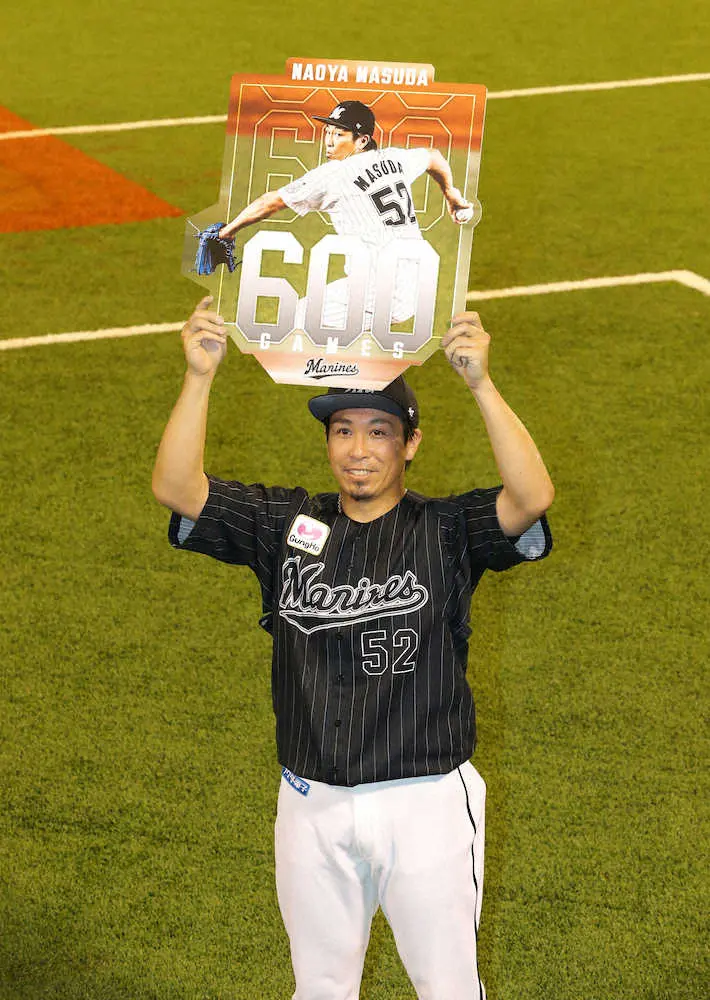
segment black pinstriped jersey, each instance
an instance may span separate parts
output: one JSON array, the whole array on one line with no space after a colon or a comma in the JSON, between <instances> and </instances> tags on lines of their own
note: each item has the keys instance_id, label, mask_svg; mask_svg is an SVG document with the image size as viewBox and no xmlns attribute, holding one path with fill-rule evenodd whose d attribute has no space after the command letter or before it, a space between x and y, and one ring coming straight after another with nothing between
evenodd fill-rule
<instances>
[{"instance_id":1,"label":"black pinstriped jersey","mask_svg":"<svg viewBox=\"0 0 710 1000\"><path fill-rule=\"evenodd\" d=\"M472 755L475 742L475 705L466 679L470 599L485 569L504 570L520 562L541 559L550 551L551 538L545 517L516 541L504 536L494 510L499 487L435 500L407 492L395 509L368 523L358 523L338 511L337 494L308 495L305 490L249 485L210 478L209 497L197 523L173 514L169 535L172 545L206 554L228 563L249 565L261 585L264 614L261 622L273 635L272 686L279 761L296 775L342 786L450 771Z\"/></svg>"}]
</instances>

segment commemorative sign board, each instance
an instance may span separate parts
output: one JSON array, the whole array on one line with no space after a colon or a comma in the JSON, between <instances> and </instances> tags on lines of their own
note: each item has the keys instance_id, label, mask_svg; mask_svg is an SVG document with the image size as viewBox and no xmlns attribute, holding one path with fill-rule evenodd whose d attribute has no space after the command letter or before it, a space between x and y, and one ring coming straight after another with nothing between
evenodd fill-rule
<instances>
[{"instance_id":1,"label":"commemorative sign board","mask_svg":"<svg viewBox=\"0 0 710 1000\"><path fill-rule=\"evenodd\" d=\"M221 189L218 203L187 219L182 272L209 290L240 351L253 355L276 382L375 389L383 387L412 365L420 365L437 349L452 314L464 310L474 227L482 215L477 193L486 92L484 86L437 83L432 65L291 58L283 76L235 75L232 79ZM207 230L231 258L228 263L209 263L204 235Z\"/></svg>"}]
</instances>

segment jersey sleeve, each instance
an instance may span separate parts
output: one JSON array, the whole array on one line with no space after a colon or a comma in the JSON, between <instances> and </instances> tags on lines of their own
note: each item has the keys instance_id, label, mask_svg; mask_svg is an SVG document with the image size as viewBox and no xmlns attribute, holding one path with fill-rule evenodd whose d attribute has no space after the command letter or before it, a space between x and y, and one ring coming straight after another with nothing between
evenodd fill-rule
<instances>
[{"instance_id":1,"label":"jersey sleeve","mask_svg":"<svg viewBox=\"0 0 710 1000\"><path fill-rule=\"evenodd\" d=\"M405 180L411 185L416 178L426 171L429 161L431 150L427 148L414 148L399 151L405 171Z\"/></svg>"},{"instance_id":2,"label":"jersey sleeve","mask_svg":"<svg viewBox=\"0 0 710 1000\"><path fill-rule=\"evenodd\" d=\"M311 211L316 211L323 208L328 194L328 176L330 164L325 164L307 172L302 176L289 184L279 189L278 193L286 205L293 210L301 217Z\"/></svg>"},{"instance_id":3,"label":"jersey sleeve","mask_svg":"<svg viewBox=\"0 0 710 1000\"><path fill-rule=\"evenodd\" d=\"M523 562L538 561L546 557L552 548L552 537L545 514L523 534L517 538L506 536L499 523L496 510L496 501L502 486L488 489L478 489L453 498L463 515L469 554L473 563L483 568L502 571Z\"/></svg>"},{"instance_id":4,"label":"jersey sleeve","mask_svg":"<svg viewBox=\"0 0 710 1000\"><path fill-rule=\"evenodd\" d=\"M289 518L299 506L299 498L306 496L305 491L286 489L279 487L267 488L260 484L245 485L237 481L228 481L208 476L209 484L208 498L197 522L173 512L169 527L169 541L176 548L203 553L226 563L250 566L261 580L268 579L272 571L273 560Z\"/></svg>"}]
</instances>

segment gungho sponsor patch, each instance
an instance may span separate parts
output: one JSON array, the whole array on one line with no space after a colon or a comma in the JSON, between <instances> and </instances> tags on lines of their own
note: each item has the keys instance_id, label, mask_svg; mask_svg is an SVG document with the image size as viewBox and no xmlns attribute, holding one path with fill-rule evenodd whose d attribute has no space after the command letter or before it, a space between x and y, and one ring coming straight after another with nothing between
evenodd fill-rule
<instances>
[{"instance_id":1,"label":"gungho sponsor patch","mask_svg":"<svg viewBox=\"0 0 710 1000\"><path fill-rule=\"evenodd\" d=\"M295 519L288 533L287 544L291 547L296 548L311 554L319 555L322 551L330 531L329 526L307 515L299 514Z\"/></svg>"}]
</instances>

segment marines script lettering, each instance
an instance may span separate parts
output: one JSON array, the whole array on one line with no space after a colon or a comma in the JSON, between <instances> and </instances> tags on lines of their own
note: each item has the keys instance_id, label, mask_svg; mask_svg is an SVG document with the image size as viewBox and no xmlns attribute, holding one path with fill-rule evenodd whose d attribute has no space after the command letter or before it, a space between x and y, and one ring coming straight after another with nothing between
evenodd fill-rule
<instances>
[{"instance_id":1,"label":"marines script lettering","mask_svg":"<svg viewBox=\"0 0 710 1000\"><path fill-rule=\"evenodd\" d=\"M357 363L343 363L339 362L327 363L322 358L308 359L303 375L315 379L321 379L338 375L345 376L357 376L359 373L359 367Z\"/></svg>"},{"instance_id":2,"label":"marines script lettering","mask_svg":"<svg viewBox=\"0 0 710 1000\"><path fill-rule=\"evenodd\" d=\"M376 618L413 612L425 605L429 598L428 590L420 584L411 570L402 575L394 574L383 584L373 583L365 576L354 586L345 584L332 587L317 580L325 567L322 562L301 566L301 555L286 559L282 567L282 588L279 603L280 616L306 634L325 629L367 621Z\"/></svg>"}]
</instances>

